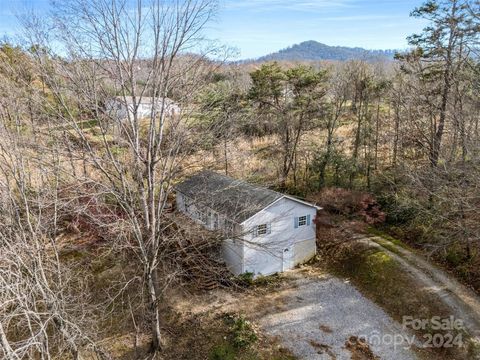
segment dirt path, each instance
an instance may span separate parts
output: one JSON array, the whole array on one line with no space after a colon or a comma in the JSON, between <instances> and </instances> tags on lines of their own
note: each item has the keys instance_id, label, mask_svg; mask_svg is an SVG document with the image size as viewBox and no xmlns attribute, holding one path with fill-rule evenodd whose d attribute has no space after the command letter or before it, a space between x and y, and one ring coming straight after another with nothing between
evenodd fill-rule
<instances>
[{"instance_id":1,"label":"dirt path","mask_svg":"<svg viewBox=\"0 0 480 360\"><path fill-rule=\"evenodd\" d=\"M452 311L452 315L456 318L464 321L465 326L472 336L480 342L480 298L478 295L445 272L433 265L422 257L383 238L375 236L371 237L367 237L360 235L356 235L355 239L368 245L380 248L397 261L403 268L417 279L419 283L430 291L436 293L443 303L447 305Z\"/></svg>"}]
</instances>

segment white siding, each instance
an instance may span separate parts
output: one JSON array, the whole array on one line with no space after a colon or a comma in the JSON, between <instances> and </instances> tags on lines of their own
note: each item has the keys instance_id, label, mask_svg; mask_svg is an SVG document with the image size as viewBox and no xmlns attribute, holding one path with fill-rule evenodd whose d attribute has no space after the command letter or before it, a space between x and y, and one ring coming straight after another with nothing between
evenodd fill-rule
<instances>
[{"instance_id":1,"label":"white siding","mask_svg":"<svg viewBox=\"0 0 480 360\"><path fill-rule=\"evenodd\" d=\"M188 197L181 193L177 192L176 196L176 200L177 208L180 212L184 213L194 220L200 223L209 230L216 230L223 231L227 233L232 232L235 228L234 224L226 218L226 217L207 207L202 207L197 205Z\"/></svg>"},{"instance_id":2,"label":"white siding","mask_svg":"<svg viewBox=\"0 0 480 360\"><path fill-rule=\"evenodd\" d=\"M295 242L294 247L294 265L302 264L303 263L313 258L316 254L316 238L313 242L311 238L310 240Z\"/></svg>"},{"instance_id":3,"label":"white siding","mask_svg":"<svg viewBox=\"0 0 480 360\"><path fill-rule=\"evenodd\" d=\"M205 208L201 209L186 196L181 193L177 192L176 199L177 209L183 213L184 213L197 222L201 224L210 229L207 225L206 219L207 213Z\"/></svg>"},{"instance_id":4,"label":"white siding","mask_svg":"<svg viewBox=\"0 0 480 360\"><path fill-rule=\"evenodd\" d=\"M269 275L289 269L309 260L316 254L316 237L314 220L316 215L316 208L298 202L287 198L282 198L246 221L241 225L235 225L233 231L239 238L235 240L231 239L225 240L222 246L222 251L225 262L232 273L236 275L247 272L257 275ZM181 193L177 192L176 201L178 210L186 214L194 220L204 225L207 229L215 230L214 226L218 215L218 230L227 232L231 231L228 219L208 208L199 208L187 197ZM295 227L295 219L302 216L309 216L310 225ZM254 230L257 225L268 224L269 233L264 235L257 235ZM291 260L287 261L288 256Z\"/></svg>"},{"instance_id":5,"label":"white siding","mask_svg":"<svg viewBox=\"0 0 480 360\"><path fill-rule=\"evenodd\" d=\"M113 99L112 100L108 100L106 103L106 109L108 114L113 117L119 120L122 120L127 118L128 116L127 107L121 102L117 100Z\"/></svg>"},{"instance_id":6,"label":"white siding","mask_svg":"<svg viewBox=\"0 0 480 360\"><path fill-rule=\"evenodd\" d=\"M298 202L287 198L283 198L278 201L257 214L243 223L246 241L244 259L245 264L244 271L256 274L268 275L286 270L311 259L316 254L316 236L314 220L316 215L316 208ZM255 236L253 231L254 227L263 224L270 224L271 228L270 234ZM310 215L310 225L302 226L295 228L295 217ZM286 267L283 260L285 251L288 256L288 251L293 251L293 261Z\"/></svg>"},{"instance_id":7,"label":"white siding","mask_svg":"<svg viewBox=\"0 0 480 360\"><path fill-rule=\"evenodd\" d=\"M185 213L184 195L181 193L177 192L176 195L176 204L177 210L183 213Z\"/></svg>"},{"instance_id":8,"label":"white siding","mask_svg":"<svg viewBox=\"0 0 480 360\"><path fill-rule=\"evenodd\" d=\"M222 248L222 254L225 262L229 270L235 275L239 275L245 272L244 269L244 242L240 239L228 239L223 241Z\"/></svg>"},{"instance_id":9,"label":"white siding","mask_svg":"<svg viewBox=\"0 0 480 360\"><path fill-rule=\"evenodd\" d=\"M230 222L224 216L206 208L202 209L198 209L192 201L182 193L177 192L176 197L177 210L184 213L194 220L200 223L210 230L215 230L215 225L218 225L217 229L228 233L237 234L241 234L240 225L234 225ZM240 239L226 239L222 245L222 254L226 264L229 269L234 275L238 275L244 272L243 268L244 242ZM205 216L207 221L204 224Z\"/></svg>"},{"instance_id":10,"label":"white siding","mask_svg":"<svg viewBox=\"0 0 480 360\"><path fill-rule=\"evenodd\" d=\"M133 117L134 109L133 103L126 105L123 100L115 99L111 99L106 102L106 109L109 114L117 119L122 121L127 119L129 115ZM181 110L179 106L167 99L163 107L164 115L168 117L171 117L179 115ZM152 104L149 102L143 102L138 104L137 113L138 118L150 118L152 111ZM160 112L162 109L162 103L159 99L158 102L155 106L157 112Z\"/></svg>"}]
</instances>

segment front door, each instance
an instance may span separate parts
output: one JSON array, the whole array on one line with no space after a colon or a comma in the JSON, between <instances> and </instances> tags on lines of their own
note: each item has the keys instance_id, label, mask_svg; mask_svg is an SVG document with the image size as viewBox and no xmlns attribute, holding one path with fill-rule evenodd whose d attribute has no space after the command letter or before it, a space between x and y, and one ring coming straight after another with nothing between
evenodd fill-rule
<instances>
[{"instance_id":1,"label":"front door","mask_svg":"<svg viewBox=\"0 0 480 360\"><path fill-rule=\"evenodd\" d=\"M283 249L283 262L282 271L285 271L293 268L294 264L294 258L293 249L293 245L289 245Z\"/></svg>"}]
</instances>

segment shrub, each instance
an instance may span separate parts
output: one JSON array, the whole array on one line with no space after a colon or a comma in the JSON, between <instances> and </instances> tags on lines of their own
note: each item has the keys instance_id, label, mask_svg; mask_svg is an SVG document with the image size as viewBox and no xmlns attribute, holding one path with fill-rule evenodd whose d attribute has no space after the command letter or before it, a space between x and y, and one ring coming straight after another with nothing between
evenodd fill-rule
<instances>
[{"instance_id":1,"label":"shrub","mask_svg":"<svg viewBox=\"0 0 480 360\"><path fill-rule=\"evenodd\" d=\"M395 195L387 194L379 197L379 202L387 214L386 222L389 224L399 225L408 224L419 216L420 210L416 204L408 198Z\"/></svg>"},{"instance_id":2,"label":"shrub","mask_svg":"<svg viewBox=\"0 0 480 360\"><path fill-rule=\"evenodd\" d=\"M456 266L462 265L462 263L466 260L465 257L464 251L457 246L452 246L447 249L445 258L447 262L451 265Z\"/></svg>"},{"instance_id":3,"label":"shrub","mask_svg":"<svg viewBox=\"0 0 480 360\"><path fill-rule=\"evenodd\" d=\"M233 345L237 348L245 348L250 346L257 341L258 338L250 322L241 316L236 319L232 327L233 337L233 342L232 340Z\"/></svg>"},{"instance_id":4,"label":"shrub","mask_svg":"<svg viewBox=\"0 0 480 360\"><path fill-rule=\"evenodd\" d=\"M244 316L239 316L235 314L225 314L224 319L225 323L229 326L230 330L230 337L229 335L230 342L234 347L236 349L242 349L246 348L250 346L257 341L258 338L250 322L246 320Z\"/></svg>"},{"instance_id":5,"label":"shrub","mask_svg":"<svg viewBox=\"0 0 480 360\"><path fill-rule=\"evenodd\" d=\"M282 280L281 276L277 273L267 276L259 276L255 279L253 273L247 272L248 273L241 274L233 278L233 283L239 286L247 288L254 287L266 287L279 284Z\"/></svg>"},{"instance_id":6,"label":"shrub","mask_svg":"<svg viewBox=\"0 0 480 360\"><path fill-rule=\"evenodd\" d=\"M274 286L279 284L282 280L281 276L277 273L274 274L266 276L259 276L253 281L253 285L259 287Z\"/></svg>"},{"instance_id":7,"label":"shrub","mask_svg":"<svg viewBox=\"0 0 480 360\"><path fill-rule=\"evenodd\" d=\"M234 282L241 286L249 287L253 285L254 281L254 274L250 272L246 272L237 276L234 278Z\"/></svg>"},{"instance_id":8,"label":"shrub","mask_svg":"<svg viewBox=\"0 0 480 360\"><path fill-rule=\"evenodd\" d=\"M317 202L321 206L328 212L342 215L350 217L359 217L369 224L373 225L383 223L386 217L379 204L373 195L367 193L339 188L325 188L319 193L310 197L310 200Z\"/></svg>"},{"instance_id":9,"label":"shrub","mask_svg":"<svg viewBox=\"0 0 480 360\"><path fill-rule=\"evenodd\" d=\"M209 356L209 360L235 360L236 358L236 352L232 345L228 344L220 344L222 345L215 346L212 350Z\"/></svg>"}]
</instances>

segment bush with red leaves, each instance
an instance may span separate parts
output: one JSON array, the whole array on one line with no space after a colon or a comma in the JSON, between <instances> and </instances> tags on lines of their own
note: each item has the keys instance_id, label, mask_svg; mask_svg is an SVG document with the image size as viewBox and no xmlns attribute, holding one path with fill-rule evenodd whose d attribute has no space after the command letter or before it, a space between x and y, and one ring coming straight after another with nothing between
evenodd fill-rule
<instances>
[{"instance_id":1,"label":"bush with red leaves","mask_svg":"<svg viewBox=\"0 0 480 360\"><path fill-rule=\"evenodd\" d=\"M60 219L59 223L63 224L67 233L83 234L94 237L100 240L107 240L114 237L119 230L120 225L125 216L118 205L109 197L101 193L101 189L97 189L94 185L88 186L78 186L66 186L59 190L59 197L64 200L63 204L59 207L58 211Z\"/></svg>"},{"instance_id":2,"label":"bush with red leaves","mask_svg":"<svg viewBox=\"0 0 480 360\"><path fill-rule=\"evenodd\" d=\"M386 219L386 213L382 212L380 206L376 200L372 195L364 194L360 203L360 208L359 215L363 217L364 221L371 225L384 223Z\"/></svg>"},{"instance_id":3,"label":"bush with red leaves","mask_svg":"<svg viewBox=\"0 0 480 360\"><path fill-rule=\"evenodd\" d=\"M342 215L350 217L360 217L362 220L371 225L384 223L387 215L382 211L380 206L373 195L367 193L339 188L325 188L320 192L309 197L310 200L318 204L328 212Z\"/></svg>"}]
</instances>

